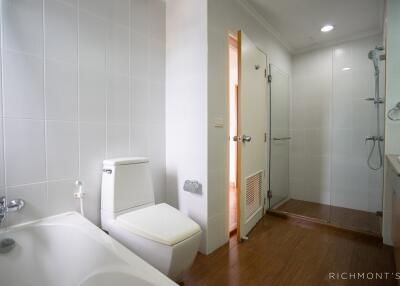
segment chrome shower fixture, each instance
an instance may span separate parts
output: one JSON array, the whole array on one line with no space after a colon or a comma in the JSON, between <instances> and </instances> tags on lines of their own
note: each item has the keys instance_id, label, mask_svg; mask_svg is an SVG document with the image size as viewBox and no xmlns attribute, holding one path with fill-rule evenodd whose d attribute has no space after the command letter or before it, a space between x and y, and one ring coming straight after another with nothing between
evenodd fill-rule
<instances>
[{"instance_id":1,"label":"chrome shower fixture","mask_svg":"<svg viewBox=\"0 0 400 286\"><path fill-rule=\"evenodd\" d=\"M390 120L395 121L400 121L400 116L396 118L396 114L400 115L400 102L398 102L395 106L388 111L387 116Z\"/></svg>"},{"instance_id":2,"label":"chrome shower fixture","mask_svg":"<svg viewBox=\"0 0 400 286\"><path fill-rule=\"evenodd\" d=\"M370 169L375 170L379 170L383 165L383 145L382 147L384 139L381 135L380 124L381 126L380 119L380 104L384 103L384 99L380 97L379 90L379 76L380 72L379 67L379 61L387 59L384 54L383 56L380 52L384 51L383 46L377 46L372 50L368 52L368 58L373 61L374 70L375 86L374 97L364 99L375 103L377 121L376 119L376 135L372 136L366 138L365 142L372 141L372 145L368 156L367 163ZM378 164L375 167L372 163L372 159L375 149L377 149L379 158Z\"/></svg>"}]
</instances>

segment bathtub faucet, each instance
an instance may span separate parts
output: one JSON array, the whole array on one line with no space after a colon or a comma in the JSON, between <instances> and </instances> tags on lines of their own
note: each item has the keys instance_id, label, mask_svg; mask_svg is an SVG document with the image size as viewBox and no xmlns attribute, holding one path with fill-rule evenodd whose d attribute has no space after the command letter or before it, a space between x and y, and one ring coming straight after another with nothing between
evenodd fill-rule
<instances>
[{"instance_id":1,"label":"bathtub faucet","mask_svg":"<svg viewBox=\"0 0 400 286\"><path fill-rule=\"evenodd\" d=\"M17 199L11 200L8 204L5 196L1 196L3 197L0 197L0 225L1 225L5 218L7 213L9 212L13 212L21 210L24 207L25 203L22 199Z\"/></svg>"}]
</instances>

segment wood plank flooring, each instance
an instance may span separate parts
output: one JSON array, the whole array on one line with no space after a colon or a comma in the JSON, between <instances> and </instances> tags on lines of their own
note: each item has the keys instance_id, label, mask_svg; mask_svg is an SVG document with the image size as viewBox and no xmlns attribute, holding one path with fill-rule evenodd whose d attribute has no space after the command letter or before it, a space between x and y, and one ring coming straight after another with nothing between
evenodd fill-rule
<instances>
[{"instance_id":1,"label":"wood plank flooring","mask_svg":"<svg viewBox=\"0 0 400 286\"><path fill-rule=\"evenodd\" d=\"M299 215L322 220L329 222L340 227L366 232L378 235L381 233L381 218L374 213L352 209L327 205L305 201L291 199L286 202L277 208L278 211Z\"/></svg>"},{"instance_id":2,"label":"wood plank flooring","mask_svg":"<svg viewBox=\"0 0 400 286\"><path fill-rule=\"evenodd\" d=\"M383 272L395 272L393 249L382 244L379 239L361 234L350 232L296 219L279 217L267 214L257 225L249 235L249 240L238 244L235 237L231 237L230 242L207 256L198 254L192 267L185 276L183 285L187 286L196 285L247 285L280 285L287 286L294 285L298 286L329 285L396 285L396 281L392 278L383 280L329 280L329 272L339 273L344 272L378 273Z\"/></svg>"}]
</instances>

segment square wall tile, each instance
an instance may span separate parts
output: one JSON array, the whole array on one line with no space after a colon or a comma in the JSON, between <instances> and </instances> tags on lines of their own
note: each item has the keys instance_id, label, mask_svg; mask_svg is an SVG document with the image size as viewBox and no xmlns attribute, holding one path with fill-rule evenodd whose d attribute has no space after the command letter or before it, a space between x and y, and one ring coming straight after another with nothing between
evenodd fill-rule
<instances>
[{"instance_id":1,"label":"square wall tile","mask_svg":"<svg viewBox=\"0 0 400 286\"><path fill-rule=\"evenodd\" d=\"M78 117L78 99L77 66L48 60L46 63L45 81L46 95L46 118L52 120L58 120L75 121Z\"/></svg>"},{"instance_id":2,"label":"square wall tile","mask_svg":"<svg viewBox=\"0 0 400 286\"><path fill-rule=\"evenodd\" d=\"M131 101L132 106L131 111L132 109L132 118L133 122L138 122L143 123L147 122L151 115L149 111L150 111L150 88L147 80L141 80L133 79L132 82L132 103Z\"/></svg>"},{"instance_id":3,"label":"square wall tile","mask_svg":"<svg viewBox=\"0 0 400 286\"><path fill-rule=\"evenodd\" d=\"M85 216L93 223L100 226L101 220L100 222L101 205L101 178L102 172L99 172L99 174L95 176L87 177L82 177L83 187L86 193L85 200L84 208Z\"/></svg>"},{"instance_id":4,"label":"square wall tile","mask_svg":"<svg viewBox=\"0 0 400 286\"><path fill-rule=\"evenodd\" d=\"M129 76L130 45L129 28L114 24L110 28L110 33L109 37L110 41L109 45L110 45L109 57L110 67L110 72L112 73Z\"/></svg>"},{"instance_id":5,"label":"square wall tile","mask_svg":"<svg viewBox=\"0 0 400 286\"><path fill-rule=\"evenodd\" d=\"M79 105L80 121L97 122L106 122L106 76L104 72L94 72L84 69L80 69L80 84Z\"/></svg>"},{"instance_id":6,"label":"square wall tile","mask_svg":"<svg viewBox=\"0 0 400 286\"><path fill-rule=\"evenodd\" d=\"M74 122L56 121L47 121L47 140L46 144L47 150L47 158L48 180L74 179L78 178L78 158L79 154L78 143L78 123Z\"/></svg>"},{"instance_id":7,"label":"square wall tile","mask_svg":"<svg viewBox=\"0 0 400 286\"><path fill-rule=\"evenodd\" d=\"M48 208L43 206L48 206L47 199L47 192L45 183L40 183L36 184L31 184L22 186L12 187L7 188L7 197L8 201L15 199L22 199L26 202L24 208L17 212L10 213L7 218L9 224L16 224L34 220L42 218L48 216L49 212Z\"/></svg>"},{"instance_id":8,"label":"square wall tile","mask_svg":"<svg viewBox=\"0 0 400 286\"><path fill-rule=\"evenodd\" d=\"M43 70L43 60L37 57L11 52L4 52L4 96L3 95L4 103L4 116L18 118L43 119L44 115Z\"/></svg>"},{"instance_id":9,"label":"square wall tile","mask_svg":"<svg viewBox=\"0 0 400 286\"><path fill-rule=\"evenodd\" d=\"M0 118L0 189L3 189L5 185L5 174L4 157L4 141L3 122L3 118Z\"/></svg>"},{"instance_id":10,"label":"square wall tile","mask_svg":"<svg viewBox=\"0 0 400 286\"><path fill-rule=\"evenodd\" d=\"M73 195L77 190L74 180L66 180L64 181L51 181L47 183L47 190L49 206L49 212L52 214L56 214L71 211L79 211L79 200L75 199Z\"/></svg>"},{"instance_id":11,"label":"square wall tile","mask_svg":"<svg viewBox=\"0 0 400 286\"><path fill-rule=\"evenodd\" d=\"M150 122L154 123L158 123L165 122L165 86L162 84L150 84L150 112L149 116Z\"/></svg>"},{"instance_id":12,"label":"square wall tile","mask_svg":"<svg viewBox=\"0 0 400 286\"><path fill-rule=\"evenodd\" d=\"M129 149L130 151L129 144L129 125L125 124L120 125L118 124L109 124L107 128L107 158L124 157L129 156Z\"/></svg>"},{"instance_id":13,"label":"square wall tile","mask_svg":"<svg viewBox=\"0 0 400 286\"><path fill-rule=\"evenodd\" d=\"M112 8L111 21L114 23L128 27L129 27L130 22L130 18L131 0L116 0L112 1Z\"/></svg>"},{"instance_id":14,"label":"square wall tile","mask_svg":"<svg viewBox=\"0 0 400 286\"><path fill-rule=\"evenodd\" d=\"M44 121L33 120L9 119L5 119L5 128L4 132L5 140L5 157L6 181L8 186L27 184L38 182L42 182L46 180L45 143Z\"/></svg>"},{"instance_id":15,"label":"square wall tile","mask_svg":"<svg viewBox=\"0 0 400 286\"><path fill-rule=\"evenodd\" d=\"M81 123L80 126L80 177L86 177L101 176L102 167L102 163L105 158L106 154L106 125L97 123Z\"/></svg>"},{"instance_id":16,"label":"square wall tile","mask_svg":"<svg viewBox=\"0 0 400 286\"><path fill-rule=\"evenodd\" d=\"M132 76L136 79L145 79L149 78L149 58L150 54L149 47L149 41L146 36L142 34L137 32L132 32L132 44L131 48L132 48L131 54L132 60Z\"/></svg>"},{"instance_id":17,"label":"square wall tile","mask_svg":"<svg viewBox=\"0 0 400 286\"><path fill-rule=\"evenodd\" d=\"M150 143L149 136L149 126L147 126L147 124L137 122L133 122L132 124L131 141L131 152L133 156L141 156L148 157L150 153L150 149L149 144Z\"/></svg>"},{"instance_id":18,"label":"square wall tile","mask_svg":"<svg viewBox=\"0 0 400 286\"><path fill-rule=\"evenodd\" d=\"M149 12L149 2L151 1L145 0L132 0L132 4L131 8L132 10L131 14L132 20L132 28L133 30L144 34L148 34L149 28L149 24L150 20L148 10Z\"/></svg>"},{"instance_id":19,"label":"square wall tile","mask_svg":"<svg viewBox=\"0 0 400 286\"><path fill-rule=\"evenodd\" d=\"M79 17L80 17L79 32L79 62L80 66L89 69L93 70L97 72L106 72L106 60L107 38L107 22L97 17L85 12L81 11Z\"/></svg>"},{"instance_id":20,"label":"square wall tile","mask_svg":"<svg viewBox=\"0 0 400 286\"><path fill-rule=\"evenodd\" d=\"M78 48L77 43L78 34L77 21L77 8L59 1L45 1L45 35L46 57L73 64L77 64L77 52Z\"/></svg>"},{"instance_id":21,"label":"square wall tile","mask_svg":"<svg viewBox=\"0 0 400 286\"><path fill-rule=\"evenodd\" d=\"M109 76L108 93L107 118L107 122L110 124L128 124L130 117L129 111L130 112L129 106L130 102L129 87L129 77L121 76Z\"/></svg>"},{"instance_id":22,"label":"square wall tile","mask_svg":"<svg viewBox=\"0 0 400 286\"><path fill-rule=\"evenodd\" d=\"M116 23L120 25L129 26L130 0L115 0L111 1L107 0L80 0L80 8L92 14L111 22Z\"/></svg>"},{"instance_id":23,"label":"square wall tile","mask_svg":"<svg viewBox=\"0 0 400 286\"><path fill-rule=\"evenodd\" d=\"M149 0L148 3L148 19L152 19L151 20L149 24L150 36L155 39L162 41L165 41L166 27L165 22L166 24L165 5L166 5L164 1L160 0Z\"/></svg>"},{"instance_id":24,"label":"square wall tile","mask_svg":"<svg viewBox=\"0 0 400 286\"><path fill-rule=\"evenodd\" d=\"M2 77L3 79L2 75L2 71L0 69L0 117L3 117L3 98L2 94L3 86ZM4 51L1 51L1 48L0 51L0 65L3 66L2 59L1 55L2 55L3 52L4 54ZM0 24L0 30L1 28L1 22Z\"/></svg>"},{"instance_id":25,"label":"square wall tile","mask_svg":"<svg viewBox=\"0 0 400 286\"><path fill-rule=\"evenodd\" d=\"M151 39L149 42L150 44L149 51L150 49L149 70L151 76L148 78L153 82L161 84L165 84L165 57L166 59L165 52L165 43L160 41Z\"/></svg>"},{"instance_id":26,"label":"square wall tile","mask_svg":"<svg viewBox=\"0 0 400 286\"><path fill-rule=\"evenodd\" d=\"M3 47L8 50L18 51L41 57L43 57L43 1L19 0L4 0L2 6L4 41Z\"/></svg>"}]
</instances>

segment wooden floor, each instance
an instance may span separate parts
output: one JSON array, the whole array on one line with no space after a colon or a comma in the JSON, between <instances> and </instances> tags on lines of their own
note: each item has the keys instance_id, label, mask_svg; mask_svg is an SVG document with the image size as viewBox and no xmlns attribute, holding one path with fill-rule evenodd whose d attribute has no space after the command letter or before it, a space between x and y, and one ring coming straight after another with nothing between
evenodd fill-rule
<instances>
[{"instance_id":1,"label":"wooden floor","mask_svg":"<svg viewBox=\"0 0 400 286\"><path fill-rule=\"evenodd\" d=\"M279 217L268 214L261 220L250 234L248 241L238 244L235 237L231 237L230 242L207 256L199 254L196 258L194 264L185 277L183 284L187 286L194 285L246 285L284 285L309 286L318 285L397 285L393 278L382 280L328 280L329 273L355 272L364 273L395 272L394 258L392 247L384 246L377 238L296 219Z\"/></svg>"},{"instance_id":2,"label":"wooden floor","mask_svg":"<svg viewBox=\"0 0 400 286\"><path fill-rule=\"evenodd\" d=\"M378 235L381 233L381 218L374 213L339 207L305 201L291 199L286 202L277 208L278 211L294 214L317 219L325 221L344 228L366 232Z\"/></svg>"}]
</instances>

